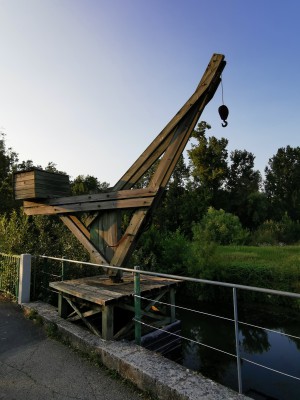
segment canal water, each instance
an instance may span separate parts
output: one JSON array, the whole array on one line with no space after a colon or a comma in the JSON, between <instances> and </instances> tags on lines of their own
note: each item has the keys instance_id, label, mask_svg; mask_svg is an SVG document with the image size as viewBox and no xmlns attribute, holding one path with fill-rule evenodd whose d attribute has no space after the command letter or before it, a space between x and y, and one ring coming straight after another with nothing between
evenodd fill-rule
<instances>
[{"instance_id":1,"label":"canal water","mask_svg":"<svg viewBox=\"0 0 300 400\"><path fill-rule=\"evenodd\" d=\"M300 378L300 340L293 337L289 337L262 329L239 324L239 339L241 356L249 361L243 360L241 369L243 393L256 400L300 400L300 381L287 376L278 374L252 363L257 363L293 376ZM182 340L182 364L189 369L197 371L217 382L238 391L238 383L236 357L216 351L194 342L199 342L209 346L217 348L227 353L235 355L235 331L233 322L195 313L190 311L178 309L177 317L182 321L182 336L192 339L192 341ZM271 306L267 307L239 306L239 321L245 322L294 336L300 337L300 315L292 313L287 308ZM227 318L233 318L232 306L200 304L197 310ZM195 309L195 304L191 308Z\"/></svg>"}]
</instances>

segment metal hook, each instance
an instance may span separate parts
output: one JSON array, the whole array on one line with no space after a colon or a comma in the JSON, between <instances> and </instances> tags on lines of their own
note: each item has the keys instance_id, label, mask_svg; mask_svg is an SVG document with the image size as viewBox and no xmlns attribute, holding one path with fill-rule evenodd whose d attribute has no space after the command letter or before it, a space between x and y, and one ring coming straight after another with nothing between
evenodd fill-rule
<instances>
[{"instance_id":1,"label":"metal hook","mask_svg":"<svg viewBox=\"0 0 300 400\"><path fill-rule=\"evenodd\" d=\"M225 104L221 105L218 109L221 120L223 121L222 126L222 127L226 127L228 124L226 120L228 118L229 112L228 108Z\"/></svg>"}]
</instances>

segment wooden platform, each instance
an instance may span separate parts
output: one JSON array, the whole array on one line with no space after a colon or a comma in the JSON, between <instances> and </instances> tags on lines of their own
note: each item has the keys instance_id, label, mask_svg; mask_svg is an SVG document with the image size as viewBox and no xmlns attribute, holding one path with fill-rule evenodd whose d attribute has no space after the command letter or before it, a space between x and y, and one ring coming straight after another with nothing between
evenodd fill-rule
<instances>
[{"instance_id":1,"label":"wooden platform","mask_svg":"<svg viewBox=\"0 0 300 400\"><path fill-rule=\"evenodd\" d=\"M129 311L134 312L134 278L132 274L123 274L123 282L115 283L109 278L103 275L71 280L56 282L52 282L48 285L59 293L59 304L58 309L60 316L72 320L81 319L89 328L94 333L103 338L108 340L122 337L133 325L132 321L124 325L118 332L114 332L114 309L118 308ZM175 318L175 307L169 307L169 314L153 312L154 305L164 296L168 296L167 301L174 306L175 304L175 289L181 281L156 277L152 277L140 274L140 288L141 296L150 299L143 306L141 313L143 318L151 318L155 326L162 326L167 323L174 322ZM102 333L87 319L91 316L102 312ZM72 314L67 311L70 305L73 310ZM157 307L161 308L158 304Z\"/></svg>"}]
</instances>

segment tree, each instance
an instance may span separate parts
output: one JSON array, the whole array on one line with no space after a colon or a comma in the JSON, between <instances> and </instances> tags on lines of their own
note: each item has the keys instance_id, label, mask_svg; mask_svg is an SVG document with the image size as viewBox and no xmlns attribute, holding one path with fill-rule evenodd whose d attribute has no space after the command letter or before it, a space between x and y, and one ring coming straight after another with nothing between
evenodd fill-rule
<instances>
[{"instance_id":1,"label":"tree","mask_svg":"<svg viewBox=\"0 0 300 400\"><path fill-rule=\"evenodd\" d=\"M175 168L168 184L161 203L155 212L154 217L154 223L165 231L170 231L175 232L178 228L182 229L183 225L185 225L184 220L184 214L183 210L186 202L186 198L188 195L186 185L189 179L189 167L185 165L184 157L181 155Z\"/></svg>"},{"instance_id":2,"label":"tree","mask_svg":"<svg viewBox=\"0 0 300 400\"><path fill-rule=\"evenodd\" d=\"M291 219L295 221L300 219L300 147L294 147L288 146L284 148L279 148L276 154L269 160L268 165L265 169L266 180L265 181L265 190L272 207L273 218L277 220L281 219L286 211Z\"/></svg>"},{"instance_id":3,"label":"tree","mask_svg":"<svg viewBox=\"0 0 300 400\"><path fill-rule=\"evenodd\" d=\"M194 235L201 238L202 242L208 243L213 242L222 245L240 244L244 244L248 236L248 232L244 230L240 222L238 217L221 209L217 210L212 207L210 207L205 215L202 219L200 223L195 225L193 229Z\"/></svg>"},{"instance_id":4,"label":"tree","mask_svg":"<svg viewBox=\"0 0 300 400\"><path fill-rule=\"evenodd\" d=\"M253 220L248 212L249 201L251 196L251 202L253 202L253 194L259 192L261 177L259 170L254 170L254 162L255 156L251 153L245 150L235 150L231 152L230 157L231 162L229 170L228 179L225 187L228 194L228 205L227 210L232 213L238 216L244 226L252 229Z\"/></svg>"},{"instance_id":5,"label":"tree","mask_svg":"<svg viewBox=\"0 0 300 400\"><path fill-rule=\"evenodd\" d=\"M71 183L71 189L72 195L80 195L85 194L100 193L106 191L110 185L106 182L99 182L97 178L90 175L84 176L85 175L80 175L72 182Z\"/></svg>"},{"instance_id":6,"label":"tree","mask_svg":"<svg viewBox=\"0 0 300 400\"><path fill-rule=\"evenodd\" d=\"M228 175L228 166L227 162L228 152L226 148L228 144L228 140L224 138L218 139L213 136L207 139L205 135L205 130L211 128L205 121L198 124L197 129L193 132L193 136L198 142L196 145L192 144L192 149L187 151L191 162L191 173L196 184L202 187L201 188L209 193L211 198L211 203L213 206L217 204L218 199L218 195Z\"/></svg>"},{"instance_id":7,"label":"tree","mask_svg":"<svg viewBox=\"0 0 300 400\"><path fill-rule=\"evenodd\" d=\"M88 260L88 254L82 245L78 245L77 239L59 220L57 216L46 216L44 215L30 216L25 215L22 210L14 210L8 215L4 215L0 216L0 252L4 252L10 254L16 254L27 253L40 255L45 254L59 257L63 256L75 259Z\"/></svg>"},{"instance_id":8,"label":"tree","mask_svg":"<svg viewBox=\"0 0 300 400\"><path fill-rule=\"evenodd\" d=\"M0 132L0 214L6 212L10 212L18 203L14 201L12 183L12 174L18 160L17 154L13 152L9 147L7 150L5 142L5 137L4 133Z\"/></svg>"},{"instance_id":9,"label":"tree","mask_svg":"<svg viewBox=\"0 0 300 400\"><path fill-rule=\"evenodd\" d=\"M257 192L253 192L248 195L245 205L245 211L242 216L243 220L241 221L245 227L249 228L252 231L256 229L268 219L269 215L269 202L265 193L258 191Z\"/></svg>"}]
</instances>

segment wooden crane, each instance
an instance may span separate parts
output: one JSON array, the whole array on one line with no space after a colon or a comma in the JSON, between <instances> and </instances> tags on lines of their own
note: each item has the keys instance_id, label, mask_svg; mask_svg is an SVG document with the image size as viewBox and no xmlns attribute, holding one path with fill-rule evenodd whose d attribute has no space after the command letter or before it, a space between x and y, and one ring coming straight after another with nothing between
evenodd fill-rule
<instances>
[{"instance_id":1,"label":"wooden crane","mask_svg":"<svg viewBox=\"0 0 300 400\"><path fill-rule=\"evenodd\" d=\"M222 54L214 54L211 59L196 90L179 111L140 156L115 185L104 193L75 196L64 196L64 191L62 187L65 183L66 176L57 176L57 181L55 174L37 170L15 174L14 181L15 198L24 200L24 210L27 215L46 215L57 214L63 222L83 245L89 253L93 262L105 265L124 266L133 251L139 235L143 232L151 215L159 203L163 193L179 158L183 151L205 107L214 95L221 80L221 75L226 63ZM134 186L158 159L158 165L147 187L142 189L135 189ZM121 233L121 211L125 209L133 209L133 214L125 232ZM121 277L121 272L107 268L106 272L115 281L119 281ZM29 185L35 186L35 190L30 194ZM89 216L83 220L81 217L82 213Z\"/></svg>"}]
</instances>

